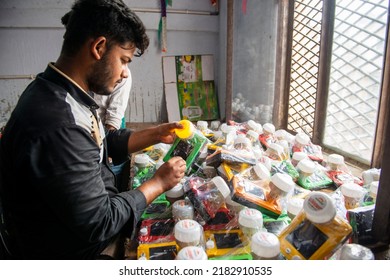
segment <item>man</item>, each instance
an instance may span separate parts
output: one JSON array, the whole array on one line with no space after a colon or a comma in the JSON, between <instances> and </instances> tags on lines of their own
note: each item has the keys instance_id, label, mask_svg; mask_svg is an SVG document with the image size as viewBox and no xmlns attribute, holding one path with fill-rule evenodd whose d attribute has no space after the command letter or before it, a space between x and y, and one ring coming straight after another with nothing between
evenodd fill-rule
<instances>
[{"instance_id":1,"label":"man","mask_svg":"<svg viewBox=\"0 0 390 280\"><path fill-rule=\"evenodd\" d=\"M135 190L119 193L115 187L114 176L108 167L107 158L112 157L114 162L121 162L128 154L159 142L173 143L173 130L182 126L177 123L164 124L135 133L125 129L105 132L96 112L97 106L90 92L108 96L122 80L128 77L127 64L135 57L143 54L149 43L143 23L121 0L77 0L69 13L64 16L67 21L62 50L56 62L50 64L24 91L5 128L0 145L0 154L2 163L1 174L3 179L1 196L11 235L16 241L16 249L13 253L15 258L36 259L95 259L118 235L126 224L133 230L146 206L162 193L179 183L185 172L185 161L177 157L173 158L160 167L152 178Z\"/></svg>"}]
</instances>

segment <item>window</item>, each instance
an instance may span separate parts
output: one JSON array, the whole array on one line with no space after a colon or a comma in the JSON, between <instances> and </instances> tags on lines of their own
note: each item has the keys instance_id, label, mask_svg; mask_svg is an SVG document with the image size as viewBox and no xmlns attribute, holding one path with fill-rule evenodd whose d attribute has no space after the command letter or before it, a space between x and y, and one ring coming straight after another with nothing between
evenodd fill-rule
<instances>
[{"instance_id":1,"label":"window","mask_svg":"<svg viewBox=\"0 0 390 280\"><path fill-rule=\"evenodd\" d=\"M331 151L339 153L360 163L364 166L369 166L373 157L383 74L386 44L386 36L388 21L388 0L340 0L332 1L310 0L298 0L293 3L291 58L290 83L288 90L288 104L287 129L294 132L304 132L311 136L313 141Z\"/></svg>"}]
</instances>

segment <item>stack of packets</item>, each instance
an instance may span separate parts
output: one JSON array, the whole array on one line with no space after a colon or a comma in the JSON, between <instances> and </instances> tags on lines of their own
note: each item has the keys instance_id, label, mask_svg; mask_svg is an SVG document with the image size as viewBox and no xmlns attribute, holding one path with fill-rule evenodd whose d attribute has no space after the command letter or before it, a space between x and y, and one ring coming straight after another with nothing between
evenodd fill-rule
<instances>
[{"instance_id":1,"label":"stack of packets","mask_svg":"<svg viewBox=\"0 0 390 280\"><path fill-rule=\"evenodd\" d=\"M368 247L372 239L371 230L376 198L379 186L380 169L371 169L363 172L361 178L352 175L341 155L332 154L325 158L320 146L313 144L305 133L293 135L284 130L276 130L274 125L267 123L262 125L253 121L242 123L231 122L221 124L217 121L210 122L199 121L191 133L191 138L179 138L171 145L158 145L150 147L134 157L133 188L137 188L154 173L163 162L176 155L182 156L187 162L187 174L180 183L151 203L144 212L137 228L136 259L159 260L163 259L176 260L228 259L239 260L268 259L340 259L340 250L344 245ZM343 253L344 258L353 258L351 254ZM349 246L344 251L351 251Z\"/></svg>"}]
</instances>

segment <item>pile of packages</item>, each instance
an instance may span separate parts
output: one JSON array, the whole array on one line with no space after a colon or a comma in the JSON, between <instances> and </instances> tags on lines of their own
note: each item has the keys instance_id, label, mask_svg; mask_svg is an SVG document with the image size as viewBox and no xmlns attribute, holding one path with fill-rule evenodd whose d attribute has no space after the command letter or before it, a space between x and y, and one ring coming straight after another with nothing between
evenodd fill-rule
<instances>
[{"instance_id":1,"label":"pile of packages","mask_svg":"<svg viewBox=\"0 0 390 280\"><path fill-rule=\"evenodd\" d=\"M187 171L181 183L157 198L143 213L136 238L137 246L137 259L233 259L237 260L268 259L375 259L367 245L372 241L371 230L376 196L379 185L380 169L365 170L358 178L350 172L341 155L331 154L325 160L320 146L313 144L305 133L293 135L284 130L278 130L270 123L261 124L253 122L221 124L216 120L210 123L199 120L196 124L183 120L183 129L176 131L177 137L172 145L158 144L134 156L132 188L136 188L151 177L161 164L174 156L180 156L186 161Z\"/></svg>"}]
</instances>

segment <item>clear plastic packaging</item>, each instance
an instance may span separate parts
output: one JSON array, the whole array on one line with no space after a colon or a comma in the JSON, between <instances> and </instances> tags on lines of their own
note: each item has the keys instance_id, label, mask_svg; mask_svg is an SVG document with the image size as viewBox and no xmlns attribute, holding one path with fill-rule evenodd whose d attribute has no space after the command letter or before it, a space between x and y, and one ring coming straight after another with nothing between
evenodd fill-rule
<instances>
[{"instance_id":1,"label":"clear plastic packaging","mask_svg":"<svg viewBox=\"0 0 390 280\"><path fill-rule=\"evenodd\" d=\"M194 176L187 181L184 187L187 196L193 205L196 211L202 216L203 220L207 222L209 220L214 217L218 210L224 203L226 197L230 195L230 190L223 178L219 176L217 176L210 180L206 180L199 177Z\"/></svg>"},{"instance_id":2,"label":"clear plastic packaging","mask_svg":"<svg viewBox=\"0 0 390 280\"><path fill-rule=\"evenodd\" d=\"M290 225L282 231L279 237L281 245L281 251L286 259L297 259L318 260L325 259L331 256L337 248L345 243L352 232L352 228L347 221L337 215L334 203L328 195L322 192L314 191L309 194L305 199L302 211L292 220Z\"/></svg>"},{"instance_id":3,"label":"clear plastic packaging","mask_svg":"<svg viewBox=\"0 0 390 280\"><path fill-rule=\"evenodd\" d=\"M200 152L203 147L207 142L207 138L198 130L195 127L190 121L186 120L182 120L179 122L183 125L183 129L174 129L177 136L174 142L169 150L162 160L166 161L175 156L179 156L183 158L186 162L187 174L190 174L192 171L192 167L195 162L199 156Z\"/></svg>"},{"instance_id":4,"label":"clear plastic packaging","mask_svg":"<svg viewBox=\"0 0 390 280\"><path fill-rule=\"evenodd\" d=\"M336 186L341 186L342 184L352 182L361 185L363 185L363 180L353 175L352 174L346 165L344 161L344 157L338 154L329 154L326 166L327 174L332 180Z\"/></svg>"},{"instance_id":5,"label":"clear plastic packaging","mask_svg":"<svg viewBox=\"0 0 390 280\"><path fill-rule=\"evenodd\" d=\"M270 143L275 143L277 140L275 136L274 135L275 131L275 127L273 124L269 123L265 123L263 126L263 133L260 134L259 138L260 142L264 149L267 149Z\"/></svg>"}]
</instances>

